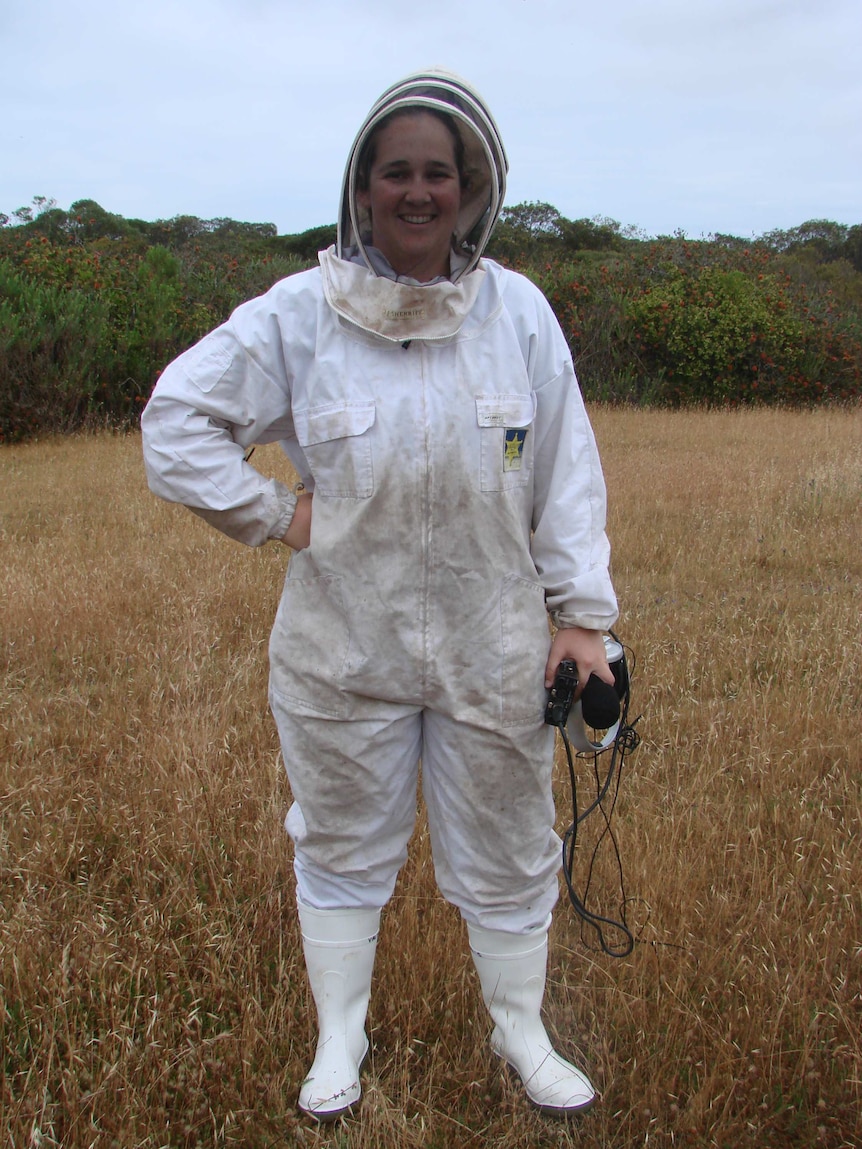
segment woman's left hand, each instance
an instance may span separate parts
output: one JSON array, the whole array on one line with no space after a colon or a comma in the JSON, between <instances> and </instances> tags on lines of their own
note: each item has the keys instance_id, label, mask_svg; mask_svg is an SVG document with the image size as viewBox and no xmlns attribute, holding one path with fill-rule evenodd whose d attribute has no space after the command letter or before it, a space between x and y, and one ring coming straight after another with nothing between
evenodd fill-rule
<instances>
[{"instance_id":1,"label":"woman's left hand","mask_svg":"<svg viewBox=\"0 0 862 1149\"><path fill-rule=\"evenodd\" d=\"M565 659L573 659L577 665L578 675L578 688L575 697L579 697L591 674L595 673L600 679L611 685L614 685L614 676L608 664L602 631L578 627L559 629L554 637L546 666L545 679L545 687L550 688L553 684L559 663Z\"/></svg>"}]
</instances>

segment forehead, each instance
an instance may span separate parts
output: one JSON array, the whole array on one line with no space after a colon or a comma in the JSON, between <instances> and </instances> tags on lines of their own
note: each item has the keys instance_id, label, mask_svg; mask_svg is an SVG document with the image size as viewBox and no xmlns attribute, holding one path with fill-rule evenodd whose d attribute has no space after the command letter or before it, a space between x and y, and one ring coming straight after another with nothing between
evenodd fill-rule
<instances>
[{"instance_id":1,"label":"forehead","mask_svg":"<svg viewBox=\"0 0 862 1149\"><path fill-rule=\"evenodd\" d=\"M400 114L376 133L375 143L375 166L400 162L420 162L435 161L453 163L455 159L455 147L451 134L443 122L426 112Z\"/></svg>"}]
</instances>

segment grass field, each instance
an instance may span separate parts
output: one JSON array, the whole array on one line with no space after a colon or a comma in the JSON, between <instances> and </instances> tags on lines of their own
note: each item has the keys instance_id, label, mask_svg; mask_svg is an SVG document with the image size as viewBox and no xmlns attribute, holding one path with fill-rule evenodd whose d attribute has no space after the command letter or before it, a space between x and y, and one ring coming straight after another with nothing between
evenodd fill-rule
<instances>
[{"instance_id":1,"label":"grass field","mask_svg":"<svg viewBox=\"0 0 862 1149\"><path fill-rule=\"evenodd\" d=\"M593 414L609 484L615 581L623 609L618 631L637 656L632 705L643 741L628 765L614 819L638 943L621 961L596 952L564 900L555 917L546 1014L561 1050L587 1067L603 1097L579 1122L557 1122L532 1111L486 1049L487 1022L458 916L435 892L422 822L383 926L369 1021L373 1049L360 1113L350 1122L319 1130L298 1116L294 1101L313 1046L283 815L290 799L266 702L266 642L289 553L281 547L246 550L146 493L137 436L58 439L0 450L2 659L0 665L0 1030L3 1048L0 1135L2 1149L214 1146L460 1147L858 1147L862 1142L862 757L860 753L862 412L665 412L598 409ZM596 908L614 913L612 863L599 864ZM568 822L568 781L561 758L558 779L560 829ZM284 469L276 449L254 455L262 470Z\"/></svg>"}]
</instances>

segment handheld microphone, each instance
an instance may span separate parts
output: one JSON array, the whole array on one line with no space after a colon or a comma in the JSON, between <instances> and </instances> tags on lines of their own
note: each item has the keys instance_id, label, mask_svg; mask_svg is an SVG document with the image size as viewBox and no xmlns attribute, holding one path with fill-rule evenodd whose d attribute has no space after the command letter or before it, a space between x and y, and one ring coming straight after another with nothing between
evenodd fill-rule
<instances>
[{"instance_id":1,"label":"handheld microphone","mask_svg":"<svg viewBox=\"0 0 862 1149\"><path fill-rule=\"evenodd\" d=\"M627 666L623 647L613 635L604 635L604 642L609 665L614 675L614 685L608 684L594 674L590 676L578 701L574 701L578 683L577 668L574 660L564 660L560 663L554 683L549 693L544 722L566 730L574 748L581 753L598 753L614 745L622 719L621 699L627 698L629 686Z\"/></svg>"}]
</instances>

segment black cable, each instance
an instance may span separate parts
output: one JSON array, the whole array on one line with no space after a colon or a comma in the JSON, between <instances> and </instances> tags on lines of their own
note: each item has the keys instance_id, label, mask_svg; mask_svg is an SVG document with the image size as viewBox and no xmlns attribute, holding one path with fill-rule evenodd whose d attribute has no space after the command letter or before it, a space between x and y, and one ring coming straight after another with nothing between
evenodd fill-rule
<instances>
[{"instance_id":1,"label":"black cable","mask_svg":"<svg viewBox=\"0 0 862 1149\"><path fill-rule=\"evenodd\" d=\"M601 801L607 790L614 775L619 778L619 770L613 767L608 772L601 794L580 816L577 807L577 786L570 743L565 731L561 730L568 760L572 792L573 820L564 835L562 848L564 877L570 901L575 911L585 924L591 926L595 930L601 950L612 957L624 957L631 953L634 945L634 938L627 924L625 911L626 899L621 861L617 841L610 827L610 817L601 805ZM587 908L586 903L594 865L602 841L606 833L610 833L620 877L621 903L621 919L617 920L595 913ZM605 828L594 849L590 862L586 887L582 898L577 892L574 885L573 870L578 827L588 815L597 808L601 808L605 821ZM603 927L621 932L625 939L620 945L613 945L607 941ZM614 804L616 800L617 788L614 795Z\"/></svg>"},{"instance_id":2,"label":"black cable","mask_svg":"<svg viewBox=\"0 0 862 1149\"><path fill-rule=\"evenodd\" d=\"M626 756L637 748L640 738L635 728L638 719L628 723L629 691L629 672L624 660L623 669L620 723L613 742L592 752L597 791L596 799L582 812L578 812L577 785L572 748L564 724L559 725L566 753L572 794L573 821L564 834L562 846L563 872L571 904L583 923L595 930L601 950L612 957L626 957L633 951L635 939L626 919L626 907L629 900L626 896L622 863L618 843L611 822L619 791ZM619 921L588 910L586 904L598 853L606 835L611 839L619 877L621 899ZM578 827L597 808L601 810L605 825L592 852L583 896L575 890L573 873ZM607 749L611 750L610 764L605 779L600 778L598 763L599 755ZM621 933L624 939L616 945L607 940L606 929ZM603 803L613 782L615 782L610 809L606 810Z\"/></svg>"}]
</instances>

